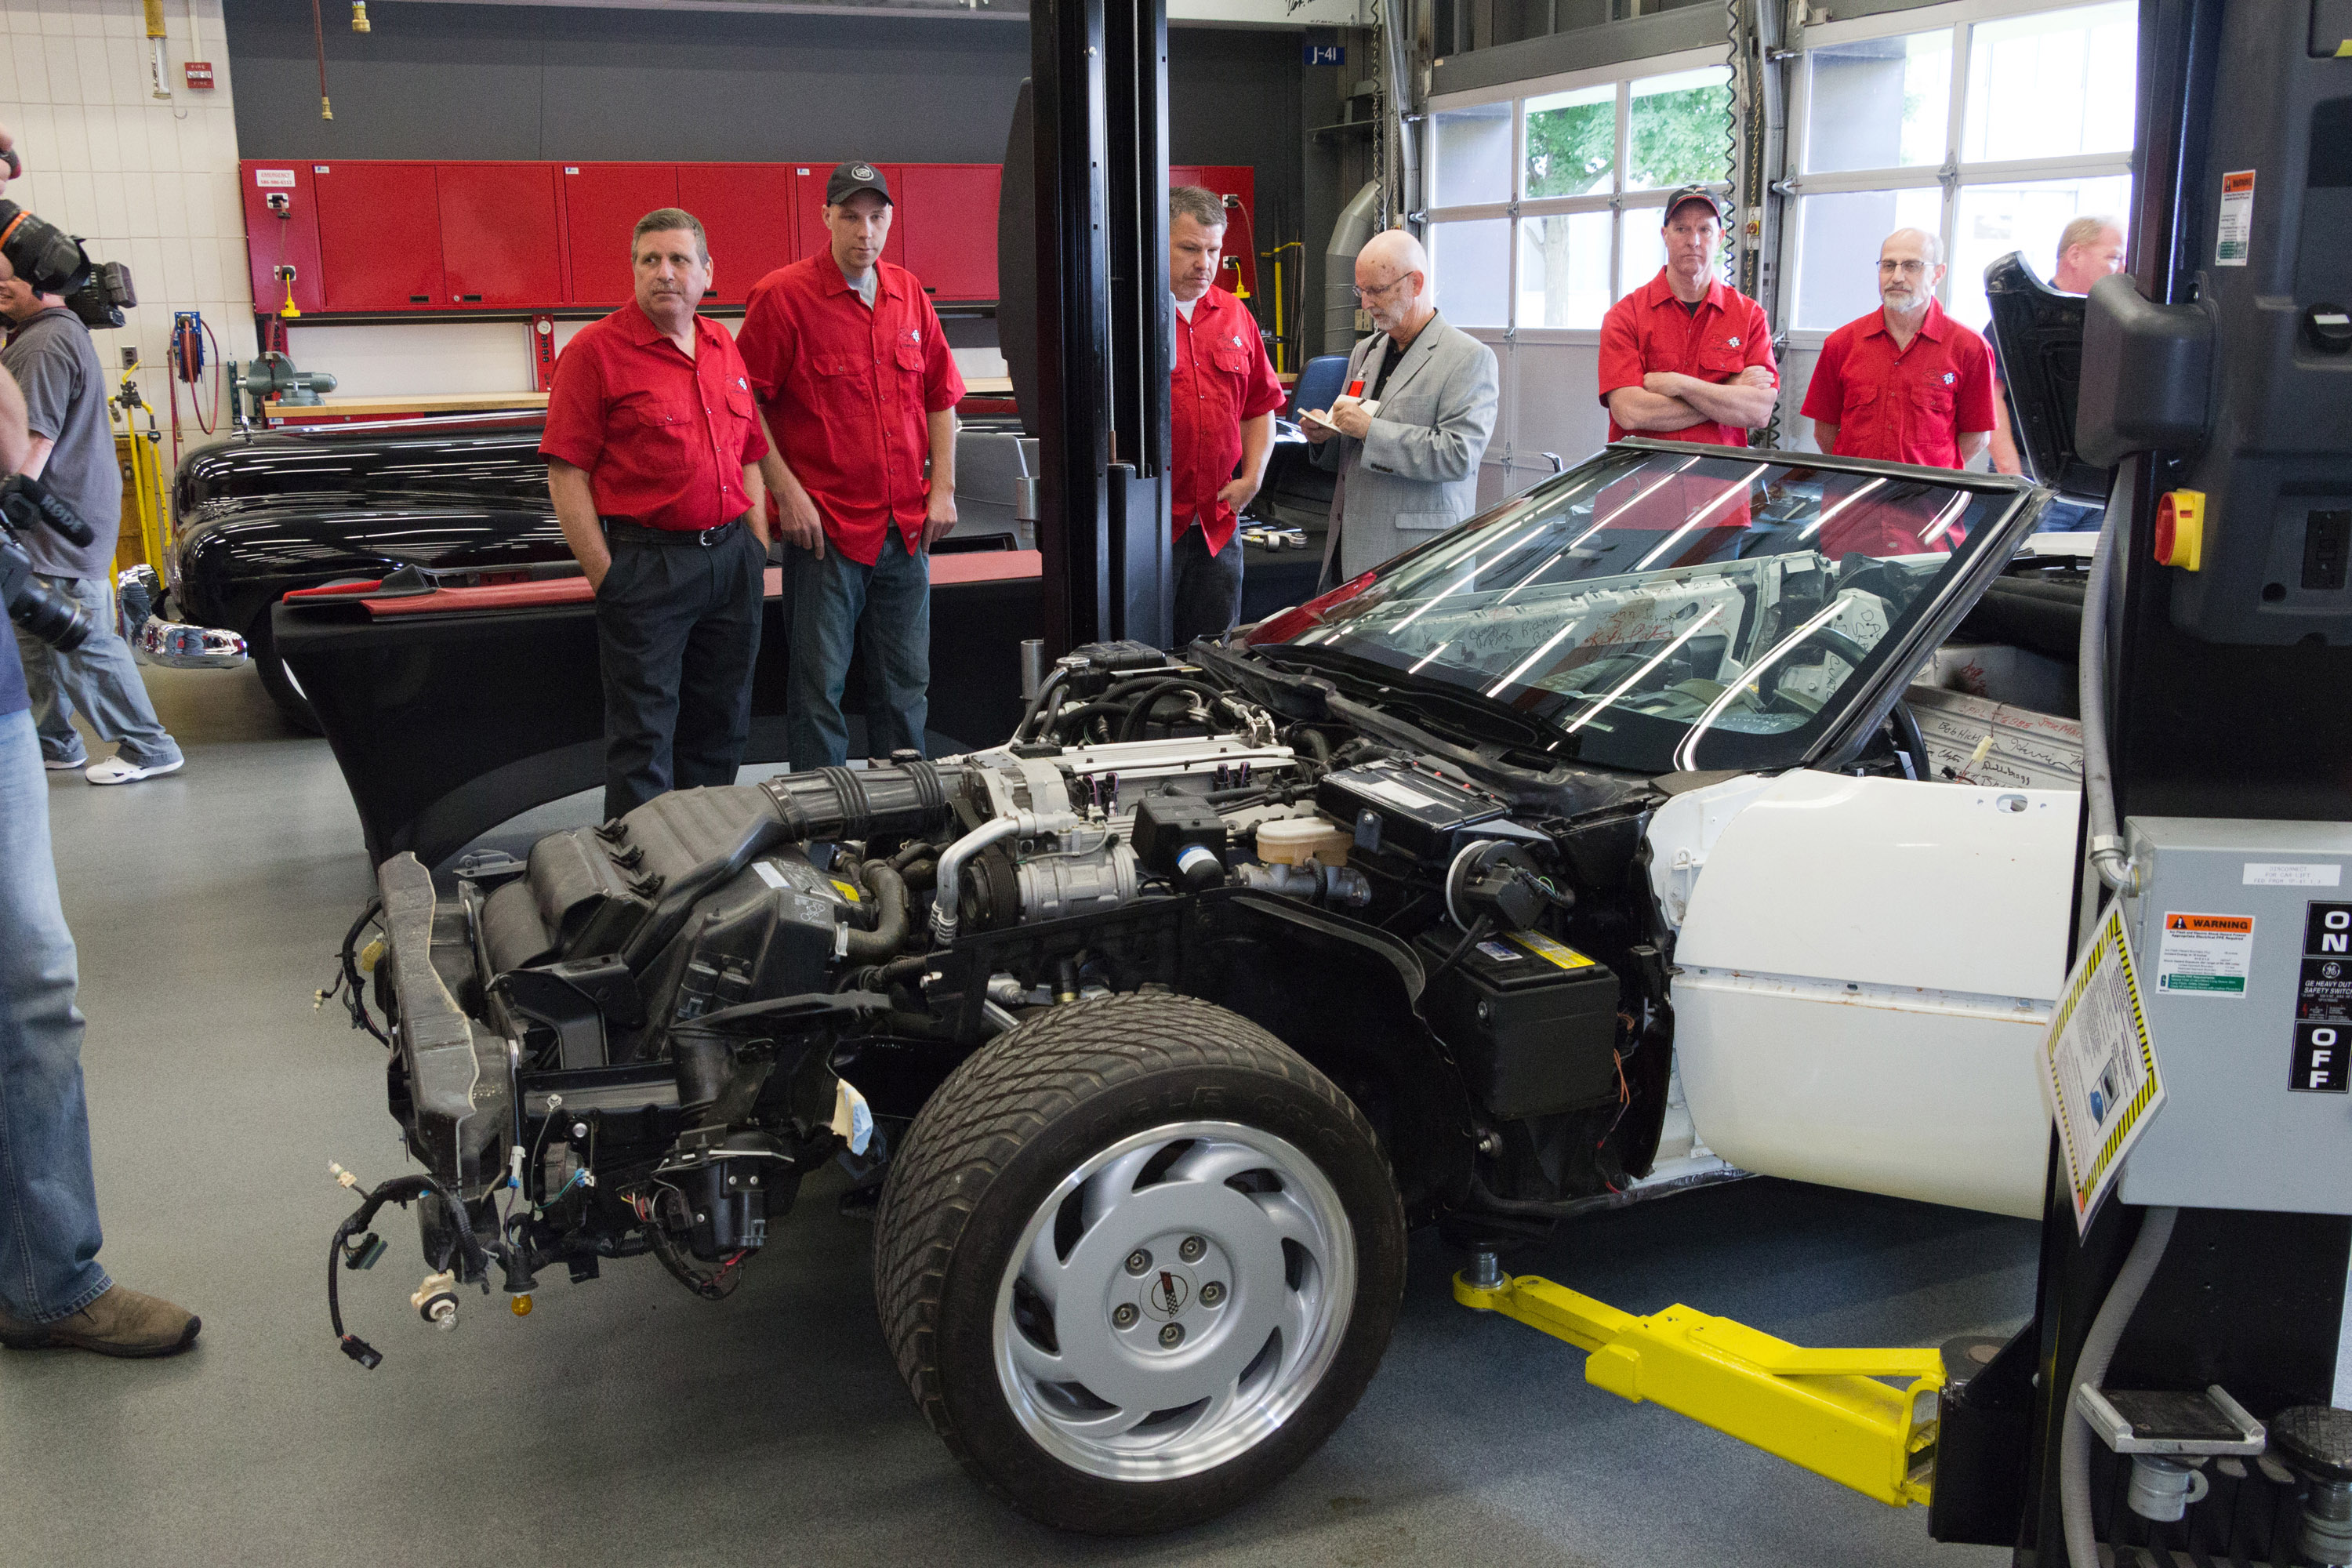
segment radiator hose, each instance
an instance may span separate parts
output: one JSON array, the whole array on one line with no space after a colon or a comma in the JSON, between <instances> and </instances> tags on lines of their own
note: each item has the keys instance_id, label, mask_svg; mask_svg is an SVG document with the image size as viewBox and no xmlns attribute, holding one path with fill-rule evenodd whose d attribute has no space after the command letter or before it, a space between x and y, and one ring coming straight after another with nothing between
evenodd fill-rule
<instances>
[{"instance_id":1,"label":"radiator hose","mask_svg":"<svg viewBox=\"0 0 2352 1568\"><path fill-rule=\"evenodd\" d=\"M908 928L907 887L903 877L887 864L877 860L864 865L861 879L878 905L877 923L872 931L862 931L853 926L846 931L846 958L860 963L870 963L895 956L903 945Z\"/></svg>"}]
</instances>

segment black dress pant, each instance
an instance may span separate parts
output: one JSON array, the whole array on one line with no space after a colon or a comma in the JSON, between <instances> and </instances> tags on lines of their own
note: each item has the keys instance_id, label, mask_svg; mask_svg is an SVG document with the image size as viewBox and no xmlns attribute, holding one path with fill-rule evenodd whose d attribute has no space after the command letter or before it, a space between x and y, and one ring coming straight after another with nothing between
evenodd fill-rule
<instances>
[{"instance_id":1,"label":"black dress pant","mask_svg":"<svg viewBox=\"0 0 2352 1568\"><path fill-rule=\"evenodd\" d=\"M1173 649L1180 653L1197 638L1220 637L1238 624L1244 578L1244 546L1238 527L1222 552L1211 552L1197 521L1187 527L1175 542L1171 556L1175 586L1172 597Z\"/></svg>"},{"instance_id":2,"label":"black dress pant","mask_svg":"<svg viewBox=\"0 0 2352 1568\"><path fill-rule=\"evenodd\" d=\"M765 552L745 523L730 522L707 547L692 542L642 543L639 529L608 526L612 564L595 596L605 728L605 817L608 821L671 789L734 784L748 742L753 668L760 644Z\"/></svg>"}]
</instances>

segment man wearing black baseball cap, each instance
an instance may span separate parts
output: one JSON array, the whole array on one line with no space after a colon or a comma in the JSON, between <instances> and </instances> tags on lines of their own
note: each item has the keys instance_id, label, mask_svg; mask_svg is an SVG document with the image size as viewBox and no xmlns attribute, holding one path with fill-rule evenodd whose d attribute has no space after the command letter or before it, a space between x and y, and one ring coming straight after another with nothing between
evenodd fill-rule
<instances>
[{"instance_id":1,"label":"man wearing black baseball cap","mask_svg":"<svg viewBox=\"0 0 2352 1568\"><path fill-rule=\"evenodd\" d=\"M1667 197L1663 233L1667 259L1657 277L1622 296L1604 317L1599 360L1599 396L1610 413L1609 440L1636 432L1684 441L1745 447L1748 429L1766 424L1777 402L1779 383L1767 320L1760 305L1723 283L1716 271L1724 235L1724 210L1717 195L1703 185L1685 185Z\"/></svg>"},{"instance_id":2,"label":"man wearing black baseball cap","mask_svg":"<svg viewBox=\"0 0 2352 1568\"><path fill-rule=\"evenodd\" d=\"M955 405L965 391L934 310L915 275L881 258L894 211L887 179L871 163L853 160L832 172L823 213L829 243L816 254L771 273L753 288L739 341L772 445L761 466L784 551L791 621L786 731L791 766L801 771L845 762L848 735L840 703L854 647L864 651L867 755L924 749L929 646L929 548L955 527Z\"/></svg>"}]
</instances>

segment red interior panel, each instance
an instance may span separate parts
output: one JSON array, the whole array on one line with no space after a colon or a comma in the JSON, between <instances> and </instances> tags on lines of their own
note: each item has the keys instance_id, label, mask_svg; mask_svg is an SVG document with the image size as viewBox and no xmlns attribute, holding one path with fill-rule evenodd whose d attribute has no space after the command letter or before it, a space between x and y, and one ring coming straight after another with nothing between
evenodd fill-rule
<instances>
[{"instance_id":1,"label":"red interior panel","mask_svg":"<svg viewBox=\"0 0 2352 1568\"><path fill-rule=\"evenodd\" d=\"M795 165L755 163L688 163L677 165L677 204L703 222L713 255L713 282L706 301L740 306L761 277L802 255L795 246Z\"/></svg>"}]
</instances>

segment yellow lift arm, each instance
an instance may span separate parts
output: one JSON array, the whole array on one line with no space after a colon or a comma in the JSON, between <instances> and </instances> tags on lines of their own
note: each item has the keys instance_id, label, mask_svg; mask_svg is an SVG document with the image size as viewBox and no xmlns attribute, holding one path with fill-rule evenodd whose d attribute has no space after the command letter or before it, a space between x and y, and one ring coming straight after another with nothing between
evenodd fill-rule
<instances>
[{"instance_id":1,"label":"yellow lift arm","mask_svg":"<svg viewBox=\"0 0 2352 1568\"><path fill-rule=\"evenodd\" d=\"M1633 1402L1652 1401L1893 1507L1927 1503L1930 1496L1938 1391L1945 1382L1941 1352L1936 1349L1807 1350L1732 1321L1678 1305L1639 1318L1539 1277L1496 1275L1495 1283L1484 1286L1464 1272L1454 1279L1456 1300L1475 1310L1499 1312L1587 1352L1586 1381Z\"/></svg>"}]
</instances>

